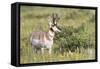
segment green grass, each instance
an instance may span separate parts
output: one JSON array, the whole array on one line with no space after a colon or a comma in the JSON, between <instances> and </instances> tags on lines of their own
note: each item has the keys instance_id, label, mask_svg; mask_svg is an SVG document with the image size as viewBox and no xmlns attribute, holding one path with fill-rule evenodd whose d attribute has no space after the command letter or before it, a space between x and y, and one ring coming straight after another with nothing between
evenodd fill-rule
<instances>
[{"instance_id":1,"label":"green grass","mask_svg":"<svg viewBox=\"0 0 100 69\"><path fill-rule=\"evenodd\" d=\"M21 17L20 15L21 21L21 27L20 31L21 31L20 35L21 40L20 38L20 62L21 64L30 63L50 62L63 61L68 61L85 60L90 60L95 59L95 19L94 14L95 16L95 12L94 10L82 9L76 9L66 8L68 9L63 8L59 8L43 7L39 7L25 6L21 6ZM55 35L53 47L53 51L51 55L48 55L48 53L42 54L41 53L37 54L34 54L33 55L31 46L29 42L29 38L30 34L34 31L48 31L48 16L53 13L57 13L59 15L60 19L58 25L62 30L63 31L62 33L58 33L56 37ZM68 46L71 46L69 47L73 48L73 44L71 43L75 43L75 39L76 41L77 43L77 41L76 39L79 39L80 44L76 44L80 47L87 47L83 49L79 49L83 52L79 52L75 47L75 51L71 53L68 51L70 50ZM60 49L61 45L62 47L61 43L63 43L64 49L63 56L62 54L59 49ZM73 41L72 37L73 39L73 35L75 35L75 38ZM64 40L66 41L64 42L62 42L61 39ZM77 28L78 32L75 32ZM92 46L88 46L91 44L92 42ZM88 48L88 47L92 47L93 48ZM71 33L73 34L68 34ZM85 42L87 41L88 43ZM82 25L83 23L83 27ZM65 32L65 36L64 34ZM82 30L83 29L85 30Z\"/></svg>"},{"instance_id":2,"label":"green grass","mask_svg":"<svg viewBox=\"0 0 100 69\"><path fill-rule=\"evenodd\" d=\"M22 64L29 63L36 63L47 62L51 62L64 61L71 61L84 60L93 60L95 58L93 54L91 55L87 53L81 53L75 52L71 54L67 52L64 52L63 56L62 54L57 54L53 53L52 55L48 55L47 53L40 55L42 54L33 54L30 49L30 52L26 53L27 54L22 56L25 56L21 58L21 62ZM25 52L25 51L24 50L24 52Z\"/></svg>"}]
</instances>

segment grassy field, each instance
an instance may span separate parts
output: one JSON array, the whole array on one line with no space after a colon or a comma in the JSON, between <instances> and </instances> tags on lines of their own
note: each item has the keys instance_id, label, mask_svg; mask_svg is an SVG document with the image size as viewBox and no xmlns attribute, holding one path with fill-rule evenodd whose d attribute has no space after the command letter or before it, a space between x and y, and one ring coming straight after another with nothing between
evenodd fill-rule
<instances>
[{"instance_id":1,"label":"grassy field","mask_svg":"<svg viewBox=\"0 0 100 69\"><path fill-rule=\"evenodd\" d=\"M39 7L25 6L21 6L21 11L20 9L21 15L20 14L21 21L21 25L20 32L21 30L20 36L21 34L20 43L20 62L21 64L30 63L50 62L63 61L68 61L85 60L90 60L95 59L95 12L94 10L82 9L66 8L68 9L63 8L59 8L43 7ZM41 53L35 54L32 53L32 49L30 44L29 43L29 38L30 34L34 31L48 31L48 16L53 13L57 13L59 15L60 19L58 25L60 27L62 31L61 33L57 33L54 39L53 50L51 55L48 55L48 53L41 55ZM46 53L46 50L45 51Z\"/></svg>"}]
</instances>

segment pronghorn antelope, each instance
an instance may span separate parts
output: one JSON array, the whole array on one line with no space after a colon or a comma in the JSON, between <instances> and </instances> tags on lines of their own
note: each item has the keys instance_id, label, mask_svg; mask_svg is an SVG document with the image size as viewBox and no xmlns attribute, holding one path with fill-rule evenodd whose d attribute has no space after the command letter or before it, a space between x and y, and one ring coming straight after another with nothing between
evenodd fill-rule
<instances>
[{"instance_id":1,"label":"pronghorn antelope","mask_svg":"<svg viewBox=\"0 0 100 69\"><path fill-rule=\"evenodd\" d=\"M60 32L60 31L57 26L57 23L59 19L57 14L55 13L54 15L54 13L48 17L49 25L48 23L49 27L49 28L47 32L32 32L30 37L30 41L33 51L33 53L38 51L38 49L40 49L43 55L44 52L44 49L48 49L48 53L51 54L53 42L53 37L54 39L55 32Z\"/></svg>"}]
</instances>

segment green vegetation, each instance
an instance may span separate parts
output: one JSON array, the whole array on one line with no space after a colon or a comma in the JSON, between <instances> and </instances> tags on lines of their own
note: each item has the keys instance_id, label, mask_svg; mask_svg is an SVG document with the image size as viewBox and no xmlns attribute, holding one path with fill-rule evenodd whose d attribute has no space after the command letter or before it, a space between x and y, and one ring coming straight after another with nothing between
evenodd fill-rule
<instances>
[{"instance_id":1,"label":"green vegetation","mask_svg":"<svg viewBox=\"0 0 100 69\"><path fill-rule=\"evenodd\" d=\"M95 11L91 9L91 10L86 9L82 9L66 8L60 8L42 7L38 7L26 6L22 6L21 9L21 17L20 15L21 21L21 25L20 32L21 30L20 36L21 34L20 43L20 62L21 64L28 63L33 63L48 62L65 61L69 61L84 60L88 60L95 59ZM30 44L29 42L29 38L30 34L34 31L48 31L48 16L53 13L57 13L59 15L60 19L58 25L60 27L62 32L56 34L54 39L53 50L51 55L48 55L48 53L41 55L41 53L35 54L32 53L32 49ZM46 53L46 50L45 51Z\"/></svg>"}]
</instances>

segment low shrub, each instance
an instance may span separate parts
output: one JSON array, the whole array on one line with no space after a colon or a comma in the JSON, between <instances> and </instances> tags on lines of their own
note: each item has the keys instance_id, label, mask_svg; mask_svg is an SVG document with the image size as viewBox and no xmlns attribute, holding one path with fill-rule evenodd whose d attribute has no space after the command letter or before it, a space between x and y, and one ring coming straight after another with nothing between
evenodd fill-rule
<instances>
[{"instance_id":1,"label":"low shrub","mask_svg":"<svg viewBox=\"0 0 100 69\"><path fill-rule=\"evenodd\" d=\"M55 40L54 40L56 44L57 44L59 48L58 49L62 52L69 51L74 52L78 50L76 49L78 49L80 53L82 48L86 49L87 48L94 47L94 44L96 43L92 42L96 40L91 39L91 35L90 37L89 33L86 32L85 28L85 24L83 24L77 28L75 28L72 26L63 27L61 28L62 30L61 29L62 32L56 34Z\"/></svg>"}]
</instances>

